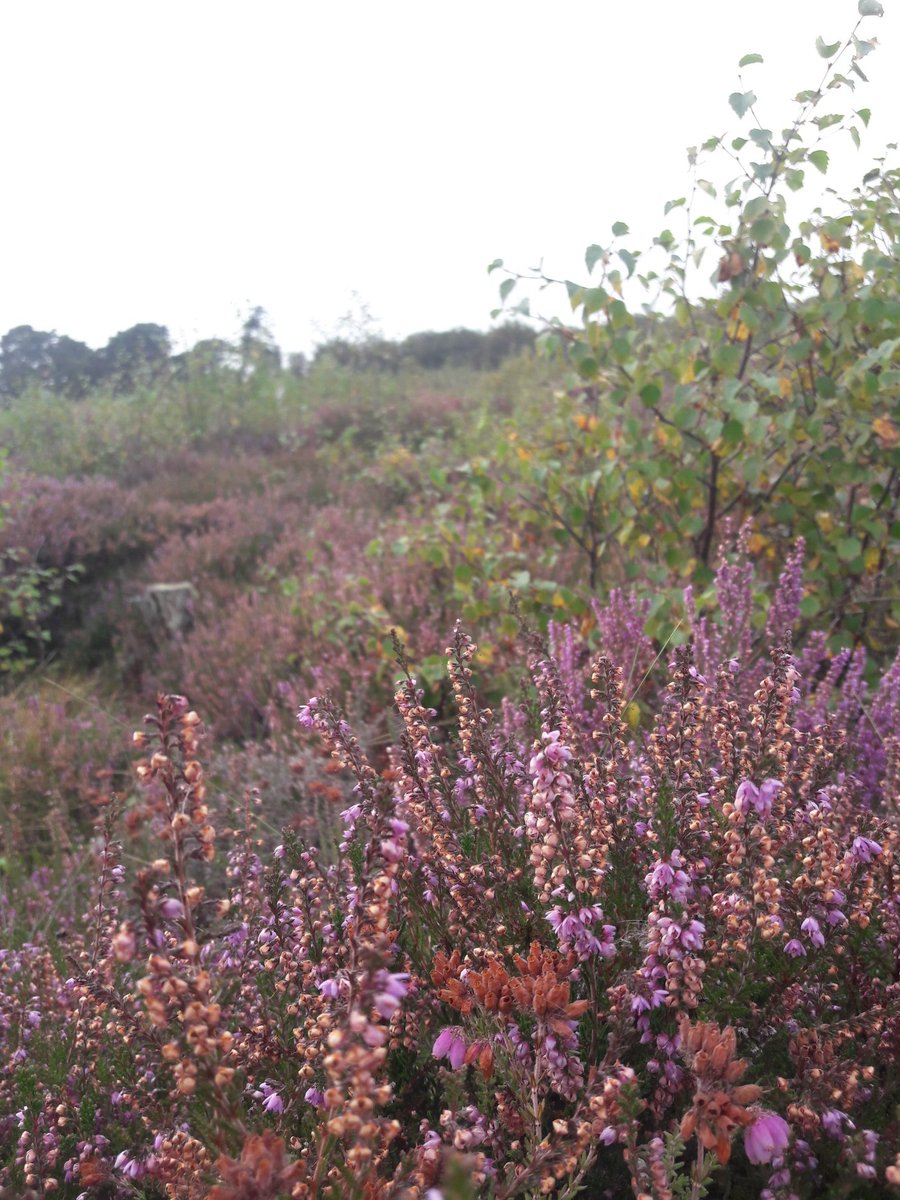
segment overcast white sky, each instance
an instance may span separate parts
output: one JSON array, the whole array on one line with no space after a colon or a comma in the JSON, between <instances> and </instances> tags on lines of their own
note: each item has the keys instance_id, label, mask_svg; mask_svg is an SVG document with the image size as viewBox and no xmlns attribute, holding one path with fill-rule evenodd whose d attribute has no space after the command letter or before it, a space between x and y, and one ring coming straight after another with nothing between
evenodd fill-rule
<instances>
[{"instance_id":1,"label":"overcast white sky","mask_svg":"<svg viewBox=\"0 0 900 1200\"><path fill-rule=\"evenodd\" d=\"M0 332L20 323L55 330L97 346L139 320L166 323L179 343L234 334L250 304L264 305L283 349L304 349L335 324L358 292L389 336L462 325L486 327L497 293L485 265L497 256L524 268L542 257L551 273L581 276L584 246L608 238L612 221L628 221L637 247L662 228L662 204L687 186L685 147L738 126L726 98L737 86L737 59L748 50L763 53L767 63L744 73L760 96L760 117L775 130L792 114L791 96L818 83L824 65L813 47L817 33L831 41L847 36L856 18L857 0L455 0L452 4L423 0L78 0L0 3L0 163ZM885 0L886 17L866 19L862 32L881 44L863 63L872 84L859 86L852 104L873 108L873 125L858 156L844 134L834 148L844 165L835 177L845 187L858 181L876 148L899 135L900 0Z\"/></svg>"}]
</instances>

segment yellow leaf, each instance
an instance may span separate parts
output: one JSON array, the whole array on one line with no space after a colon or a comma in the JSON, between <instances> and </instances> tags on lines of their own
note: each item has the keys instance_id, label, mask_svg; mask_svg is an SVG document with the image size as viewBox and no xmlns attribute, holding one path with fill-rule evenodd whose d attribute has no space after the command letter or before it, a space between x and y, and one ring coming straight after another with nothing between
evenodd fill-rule
<instances>
[{"instance_id":1,"label":"yellow leaf","mask_svg":"<svg viewBox=\"0 0 900 1200\"><path fill-rule=\"evenodd\" d=\"M521 549L521 538L517 532L513 531L511 538L511 542L513 550L517 552Z\"/></svg>"},{"instance_id":2,"label":"yellow leaf","mask_svg":"<svg viewBox=\"0 0 900 1200\"><path fill-rule=\"evenodd\" d=\"M840 247L840 241L828 235L824 230L819 230L819 238L824 251L827 253L835 253L839 251Z\"/></svg>"},{"instance_id":3,"label":"yellow leaf","mask_svg":"<svg viewBox=\"0 0 900 1200\"><path fill-rule=\"evenodd\" d=\"M517 452L518 456L521 461L530 461L532 457L532 453L524 448L523 447L519 447Z\"/></svg>"},{"instance_id":4,"label":"yellow leaf","mask_svg":"<svg viewBox=\"0 0 900 1200\"><path fill-rule=\"evenodd\" d=\"M761 534L756 533L751 536L748 544L750 552L754 554L759 553L768 546L769 543L767 538Z\"/></svg>"},{"instance_id":5,"label":"yellow leaf","mask_svg":"<svg viewBox=\"0 0 900 1200\"><path fill-rule=\"evenodd\" d=\"M606 451L606 456L608 460L613 461L616 459L616 451L613 447L609 447Z\"/></svg>"},{"instance_id":6,"label":"yellow leaf","mask_svg":"<svg viewBox=\"0 0 900 1200\"><path fill-rule=\"evenodd\" d=\"M731 320L728 325L727 330L728 336L734 340L742 342L747 340L749 336L749 330L744 322Z\"/></svg>"},{"instance_id":7,"label":"yellow leaf","mask_svg":"<svg viewBox=\"0 0 900 1200\"><path fill-rule=\"evenodd\" d=\"M695 380L694 360L690 360L683 369L680 376L680 383L683 385L689 384Z\"/></svg>"},{"instance_id":8,"label":"yellow leaf","mask_svg":"<svg viewBox=\"0 0 900 1200\"><path fill-rule=\"evenodd\" d=\"M552 606L556 608L566 608L566 601L560 592L556 592L552 599Z\"/></svg>"},{"instance_id":9,"label":"yellow leaf","mask_svg":"<svg viewBox=\"0 0 900 1200\"><path fill-rule=\"evenodd\" d=\"M868 573L873 573L878 569L880 558L880 552L878 548L874 546L869 546L864 553L864 562L865 568Z\"/></svg>"},{"instance_id":10,"label":"yellow leaf","mask_svg":"<svg viewBox=\"0 0 900 1200\"><path fill-rule=\"evenodd\" d=\"M782 398L786 399L790 397L792 390L792 384L790 378L787 376L781 376L779 379L779 393Z\"/></svg>"},{"instance_id":11,"label":"yellow leaf","mask_svg":"<svg viewBox=\"0 0 900 1200\"><path fill-rule=\"evenodd\" d=\"M474 656L474 661L480 665L485 666L490 666L494 658L494 651L493 647L487 646L481 646Z\"/></svg>"},{"instance_id":12,"label":"yellow leaf","mask_svg":"<svg viewBox=\"0 0 900 1200\"><path fill-rule=\"evenodd\" d=\"M641 716L640 707L637 702L632 701L626 706L625 713L625 718L628 725L631 729L635 729L639 726Z\"/></svg>"},{"instance_id":13,"label":"yellow leaf","mask_svg":"<svg viewBox=\"0 0 900 1200\"><path fill-rule=\"evenodd\" d=\"M872 428L881 444L887 448L891 448L897 445L900 440L900 434L890 419L879 417L872 422Z\"/></svg>"}]
</instances>

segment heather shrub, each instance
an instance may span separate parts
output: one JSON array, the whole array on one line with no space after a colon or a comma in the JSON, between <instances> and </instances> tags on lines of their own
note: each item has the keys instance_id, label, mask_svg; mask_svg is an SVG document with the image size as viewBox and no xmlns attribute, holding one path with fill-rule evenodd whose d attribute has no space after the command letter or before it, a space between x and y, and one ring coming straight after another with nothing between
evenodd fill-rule
<instances>
[{"instance_id":1,"label":"heather shrub","mask_svg":"<svg viewBox=\"0 0 900 1200\"><path fill-rule=\"evenodd\" d=\"M0 851L8 867L17 860L35 864L71 849L94 826L99 812L110 802L113 792L128 786L130 778L127 755L128 726L108 713L96 696L80 694L59 683L49 683L25 696L16 691L0 696L0 744L3 766L0 776L0 808L4 817L0 831Z\"/></svg>"},{"instance_id":2,"label":"heather shrub","mask_svg":"<svg viewBox=\"0 0 900 1200\"><path fill-rule=\"evenodd\" d=\"M401 656L394 745L370 760L333 703L321 696L300 707L301 724L318 732L327 753L296 748L283 723L271 749L293 745L298 808L315 809L339 836L311 842L295 826L272 851L264 792L235 802L218 834L199 749L202 726L181 697L167 697L135 738L145 790L139 825L152 842L132 869L109 820L94 847L99 881L86 920L68 922L65 959L45 932L3 953L4 1183L72 1195L101 1184L112 1195L310 1195L468 1195L677 1194L875 1197L896 1177L896 1080L897 832L895 814L865 793L846 762L837 720L803 722L805 686L787 649L776 648L748 703L732 661L703 676L685 646L675 652L663 685L644 701L654 715L632 728L620 668L596 658L574 697L571 672L526 631L529 689L491 712L475 687L473 643L458 629L447 654L456 714L452 730L435 722ZM892 789L899 746L891 727L879 728L888 765L879 785Z\"/></svg>"}]
</instances>

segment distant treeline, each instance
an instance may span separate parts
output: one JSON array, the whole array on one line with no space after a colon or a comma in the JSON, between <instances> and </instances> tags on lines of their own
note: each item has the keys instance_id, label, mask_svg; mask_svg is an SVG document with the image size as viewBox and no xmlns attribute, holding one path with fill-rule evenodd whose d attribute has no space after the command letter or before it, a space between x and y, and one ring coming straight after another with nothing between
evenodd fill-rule
<instances>
[{"instance_id":1,"label":"distant treeline","mask_svg":"<svg viewBox=\"0 0 900 1200\"><path fill-rule=\"evenodd\" d=\"M13 328L0 338L0 398L7 402L38 386L78 400L99 386L129 393L140 381L228 371L247 376L261 369L304 376L312 365L330 361L351 370L393 372L410 365L427 370L455 367L492 370L507 358L534 346L535 333L524 325L509 323L484 333L466 329L417 333L397 342L374 336L361 339L332 338L318 345L310 359L301 353L284 356L267 328L262 310L253 310L236 342L205 338L188 351L174 355L167 327L150 323L138 324L116 334L103 348L95 350L70 337L24 325Z\"/></svg>"}]
</instances>

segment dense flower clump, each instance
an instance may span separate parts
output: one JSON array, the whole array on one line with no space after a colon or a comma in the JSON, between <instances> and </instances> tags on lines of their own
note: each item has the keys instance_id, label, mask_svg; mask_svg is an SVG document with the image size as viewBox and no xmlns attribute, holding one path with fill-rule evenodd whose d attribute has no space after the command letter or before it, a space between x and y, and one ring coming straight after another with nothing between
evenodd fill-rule
<instances>
[{"instance_id":1,"label":"dense flower clump","mask_svg":"<svg viewBox=\"0 0 900 1200\"><path fill-rule=\"evenodd\" d=\"M900 1034L897 779L897 664L871 694L851 663L808 672L817 652L775 645L766 667L750 645L716 664L713 629L673 653L663 688L641 688L641 709L654 717L634 723L621 668L602 655L590 661L580 633L551 629L556 655L533 633L523 633L530 687L492 712L474 684L472 640L458 627L447 651L455 730L430 707L400 652L399 727L390 747L370 758L329 696L311 698L298 712L311 755L324 754L334 798L309 840L288 831L274 850L265 838L265 811L255 794L229 815L209 792L200 756L204 726L182 697L168 695L134 738L143 798L128 820L156 842L138 860L118 839L111 809L96 847L97 887L83 921L66 915L65 886L35 878L16 900L31 928L0 953L0 1183L8 1195L184 1198L526 1196L723 1195L798 1197L879 1195L898 1179L897 1063ZM11 898L3 897L2 920L13 930Z\"/></svg>"}]
</instances>

